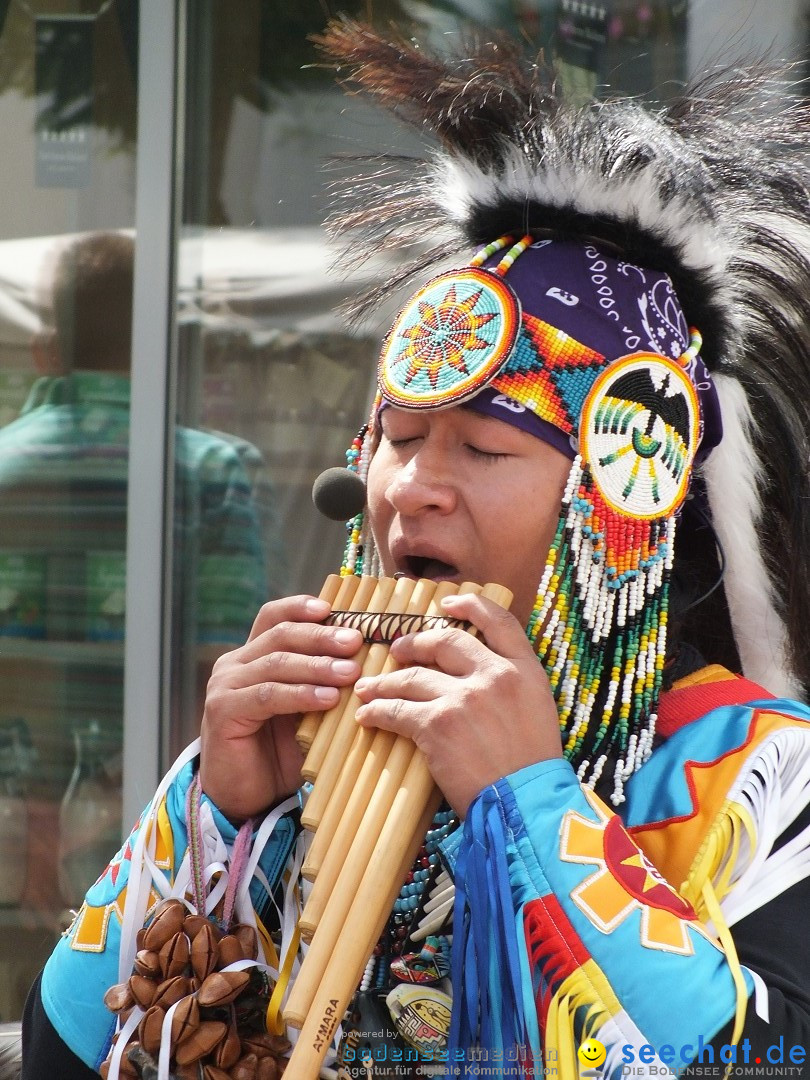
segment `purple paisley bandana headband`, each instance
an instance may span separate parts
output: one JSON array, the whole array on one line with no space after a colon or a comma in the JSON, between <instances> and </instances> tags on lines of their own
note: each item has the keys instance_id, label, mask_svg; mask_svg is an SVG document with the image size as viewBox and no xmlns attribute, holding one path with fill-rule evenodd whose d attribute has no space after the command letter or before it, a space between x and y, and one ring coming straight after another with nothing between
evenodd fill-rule
<instances>
[{"instance_id":1,"label":"purple paisley bandana headband","mask_svg":"<svg viewBox=\"0 0 810 1080\"><path fill-rule=\"evenodd\" d=\"M519 300L523 325L513 348L513 357L495 377L462 402L469 408L509 423L541 439L573 460L577 450L578 411L586 384L584 366L593 371L616 359L636 352L653 353L677 361L689 350L686 370L696 389L700 407L701 433L697 461L719 442L723 431L715 386L699 354L690 348L689 328L668 275L645 269L606 253L594 245L544 239L535 241L510 262L502 277ZM542 336L533 335L534 350L526 343L524 330L528 324L549 328L554 336L579 344L586 354L558 367L538 388L541 395L526 393L526 380L549 360ZM469 313L473 325L444 329L450 345L458 334L486 333L486 325L475 326L475 312ZM384 384L381 408L391 403L419 408L419 401L390 401ZM503 261L500 251L482 261L489 271ZM429 360L436 360L436 343L430 342ZM417 360L412 380L424 377ZM510 372L519 353L522 371ZM550 408L538 397L553 399ZM447 406L461 402L449 399ZM427 407L443 407L432 402Z\"/></svg>"}]
</instances>

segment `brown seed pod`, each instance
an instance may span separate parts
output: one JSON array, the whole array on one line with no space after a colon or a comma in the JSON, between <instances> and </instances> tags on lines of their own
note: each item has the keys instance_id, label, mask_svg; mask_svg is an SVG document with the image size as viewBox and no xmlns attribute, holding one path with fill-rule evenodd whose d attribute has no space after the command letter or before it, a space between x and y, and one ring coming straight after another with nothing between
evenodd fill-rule
<instances>
[{"instance_id":1,"label":"brown seed pod","mask_svg":"<svg viewBox=\"0 0 810 1080\"><path fill-rule=\"evenodd\" d=\"M210 923L210 921L206 916L198 914L187 914L183 923L183 931L192 942L203 925Z\"/></svg>"},{"instance_id":2,"label":"brown seed pod","mask_svg":"<svg viewBox=\"0 0 810 1080\"><path fill-rule=\"evenodd\" d=\"M184 932L180 931L172 936L160 949L159 957L160 969L164 979L183 974L189 962L190 952L190 941Z\"/></svg>"},{"instance_id":3,"label":"brown seed pod","mask_svg":"<svg viewBox=\"0 0 810 1080\"><path fill-rule=\"evenodd\" d=\"M110 987L106 992L103 999L107 1008L114 1013L119 1013L131 1009L135 1002L134 995L128 981Z\"/></svg>"},{"instance_id":4,"label":"brown seed pod","mask_svg":"<svg viewBox=\"0 0 810 1080\"><path fill-rule=\"evenodd\" d=\"M157 988L152 1004L159 1005L165 1010L172 1006L190 993L190 978L183 976L176 976L162 982Z\"/></svg>"},{"instance_id":5,"label":"brown seed pod","mask_svg":"<svg viewBox=\"0 0 810 1080\"><path fill-rule=\"evenodd\" d=\"M152 1055L147 1053L137 1039L128 1045L121 1063L126 1060L128 1068L121 1071L126 1075L139 1078L141 1080L146 1071L146 1067L153 1063Z\"/></svg>"},{"instance_id":6,"label":"brown seed pod","mask_svg":"<svg viewBox=\"0 0 810 1080\"><path fill-rule=\"evenodd\" d=\"M190 1037L199 1026L201 1021L199 1006L197 1000L191 996L185 996L179 1003L172 1016L171 1033L171 1040L173 1045L178 1045Z\"/></svg>"},{"instance_id":7,"label":"brown seed pod","mask_svg":"<svg viewBox=\"0 0 810 1080\"><path fill-rule=\"evenodd\" d=\"M165 1012L160 1006L154 1005L146 1012L138 1027L138 1037L142 1047L148 1053L153 1055L159 1051L161 1040L161 1033Z\"/></svg>"},{"instance_id":8,"label":"brown seed pod","mask_svg":"<svg viewBox=\"0 0 810 1080\"><path fill-rule=\"evenodd\" d=\"M273 1051L278 1057L282 1058L290 1052L292 1048L291 1042L284 1035L275 1035L270 1037L273 1047Z\"/></svg>"},{"instance_id":9,"label":"brown seed pod","mask_svg":"<svg viewBox=\"0 0 810 1080\"><path fill-rule=\"evenodd\" d=\"M176 1049L175 1058L179 1065L188 1064L199 1060L211 1052L223 1038L227 1031L227 1025L219 1021L206 1020L201 1022L195 1031Z\"/></svg>"},{"instance_id":10,"label":"brown seed pod","mask_svg":"<svg viewBox=\"0 0 810 1080\"><path fill-rule=\"evenodd\" d=\"M160 978L162 973L159 953L145 949L140 949L136 954L134 962L134 971L139 974L149 978Z\"/></svg>"},{"instance_id":11,"label":"brown seed pod","mask_svg":"<svg viewBox=\"0 0 810 1080\"><path fill-rule=\"evenodd\" d=\"M252 1033L242 1041L246 1050L255 1053L260 1057L271 1055L279 1057L289 1052L292 1045L284 1035L274 1035L264 1032Z\"/></svg>"},{"instance_id":12,"label":"brown seed pod","mask_svg":"<svg viewBox=\"0 0 810 1080\"><path fill-rule=\"evenodd\" d=\"M260 1060L257 1067L256 1080L277 1080L279 1073L278 1066L275 1057L269 1056Z\"/></svg>"},{"instance_id":13,"label":"brown seed pod","mask_svg":"<svg viewBox=\"0 0 810 1080\"><path fill-rule=\"evenodd\" d=\"M119 1076L126 1077L137 1077L137 1071L135 1067L125 1052L120 1061ZM99 1067L99 1074L106 1080L111 1064L111 1054Z\"/></svg>"},{"instance_id":14,"label":"brown seed pod","mask_svg":"<svg viewBox=\"0 0 810 1080\"><path fill-rule=\"evenodd\" d=\"M233 971L225 972L215 971L208 975L200 987L198 998L201 1007L221 1006L229 1003L234 1000L250 981L249 971Z\"/></svg>"},{"instance_id":15,"label":"brown seed pod","mask_svg":"<svg viewBox=\"0 0 810 1080\"><path fill-rule=\"evenodd\" d=\"M258 1059L255 1054L250 1053L243 1056L231 1070L231 1080L256 1080L258 1063Z\"/></svg>"},{"instance_id":16,"label":"brown seed pod","mask_svg":"<svg viewBox=\"0 0 810 1080\"><path fill-rule=\"evenodd\" d=\"M231 1080L230 1075L222 1069L214 1065L204 1065L203 1074L205 1080Z\"/></svg>"},{"instance_id":17,"label":"brown seed pod","mask_svg":"<svg viewBox=\"0 0 810 1080\"><path fill-rule=\"evenodd\" d=\"M257 959L258 955L258 937L257 932L254 927L246 924L239 924L234 928L232 932L238 939L242 948L246 959Z\"/></svg>"},{"instance_id":18,"label":"brown seed pod","mask_svg":"<svg viewBox=\"0 0 810 1080\"><path fill-rule=\"evenodd\" d=\"M191 944L190 956L192 968L195 976L202 982L214 969L216 965L217 949L217 941L213 927L210 922L199 930Z\"/></svg>"},{"instance_id":19,"label":"brown seed pod","mask_svg":"<svg viewBox=\"0 0 810 1080\"><path fill-rule=\"evenodd\" d=\"M168 940L181 930L187 909L179 899L170 899L161 903L154 917L146 930L144 941L144 947L152 951L159 951Z\"/></svg>"},{"instance_id":20,"label":"brown seed pod","mask_svg":"<svg viewBox=\"0 0 810 1080\"><path fill-rule=\"evenodd\" d=\"M173 1071L173 1075L179 1080L200 1080L203 1075L202 1071L202 1065L197 1062L178 1067Z\"/></svg>"},{"instance_id":21,"label":"brown seed pod","mask_svg":"<svg viewBox=\"0 0 810 1080\"><path fill-rule=\"evenodd\" d=\"M229 1026L226 1036L217 1047L214 1056L214 1064L221 1069L228 1069L238 1061L242 1052L241 1041L234 1023Z\"/></svg>"},{"instance_id":22,"label":"brown seed pod","mask_svg":"<svg viewBox=\"0 0 810 1080\"><path fill-rule=\"evenodd\" d=\"M151 979L139 974L133 974L128 981L129 986L136 1002L145 1010L151 1006L157 989L156 983Z\"/></svg>"},{"instance_id":23,"label":"brown seed pod","mask_svg":"<svg viewBox=\"0 0 810 1080\"><path fill-rule=\"evenodd\" d=\"M217 967L222 968L227 967L232 964L248 958L243 949L241 943L237 937L233 935L226 935L218 942L217 953Z\"/></svg>"},{"instance_id":24,"label":"brown seed pod","mask_svg":"<svg viewBox=\"0 0 810 1080\"><path fill-rule=\"evenodd\" d=\"M134 1078L139 1076L138 1070L128 1055L129 1051L126 1051L122 1057L119 1072L121 1076Z\"/></svg>"},{"instance_id":25,"label":"brown seed pod","mask_svg":"<svg viewBox=\"0 0 810 1080\"><path fill-rule=\"evenodd\" d=\"M136 948L139 950L144 948L144 943L146 935L146 928L142 928L137 931L136 936Z\"/></svg>"}]
</instances>

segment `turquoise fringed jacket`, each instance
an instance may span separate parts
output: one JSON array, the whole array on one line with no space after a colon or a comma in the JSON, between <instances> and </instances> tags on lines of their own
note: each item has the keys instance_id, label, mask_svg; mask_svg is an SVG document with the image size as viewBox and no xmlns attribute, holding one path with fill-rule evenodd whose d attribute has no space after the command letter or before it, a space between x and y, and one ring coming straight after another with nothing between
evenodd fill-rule
<instances>
[{"instance_id":1,"label":"turquoise fringed jacket","mask_svg":"<svg viewBox=\"0 0 810 1080\"><path fill-rule=\"evenodd\" d=\"M536 1075L580 1076L578 1049L587 1039L599 1040L607 1054L597 1070L600 1077L680 1075L687 1066L714 1062L719 1077L732 1062L801 1064L800 1036L810 1028L810 993L797 984L796 969L809 949L788 913L810 871L810 708L769 697L761 689L714 666L691 676L661 697L658 746L626 787L626 802L616 811L579 782L567 761L545 761L506 777L481 792L444 853L455 884L451 980L454 1007L446 1061L451 1074ZM62 1040L89 1066L96 1069L108 1054L116 1022L101 1000L107 988L129 976L137 933L163 895L182 895L188 883L186 793L194 773L194 746L171 771L125 844L93 887L44 969L41 991L45 1011ZM264 934L265 960L276 971L296 942L293 886L304 850L298 827L298 799L277 807L256 831L236 913L242 922L260 920L277 885L285 897L274 942ZM236 830L204 799L202 821L207 862L226 875Z\"/></svg>"}]
</instances>

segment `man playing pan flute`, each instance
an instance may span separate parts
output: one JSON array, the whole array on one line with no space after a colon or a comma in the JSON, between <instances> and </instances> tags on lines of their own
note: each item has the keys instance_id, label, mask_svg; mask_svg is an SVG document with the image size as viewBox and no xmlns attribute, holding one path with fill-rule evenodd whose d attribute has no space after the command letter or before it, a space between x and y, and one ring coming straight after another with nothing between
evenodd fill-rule
<instances>
[{"instance_id":1,"label":"man playing pan flute","mask_svg":"<svg viewBox=\"0 0 810 1080\"><path fill-rule=\"evenodd\" d=\"M247 644L220 660L209 687L201 741L176 766L50 960L28 1004L27 1076L83 1077L101 1066L109 1075L274 1076L285 1051L283 1001L296 974L298 875L307 843L298 829L301 754L295 736L300 714L334 707L342 688L357 682L358 724L413 738L444 797L342 1025L341 1066L351 1075L455 1074L577 1076L581 1063L606 1076L679 1074L689 1065L706 1076L784 1065L800 1076L810 1032L810 938L800 927L809 899L810 710L797 702L810 684L807 443L810 395L808 176L810 113L803 101L772 108L770 75L751 71L705 84L659 115L628 101L576 108L564 102L501 43L461 59L441 58L343 22L323 42L331 58L380 101L436 134L442 151L382 189L360 181L347 227L355 258L362 242L411 241L419 254L392 285L416 282L381 350L378 399L348 458L367 490L366 506L351 522L343 573L504 584L515 596L509 613L475 594L447 597L442 612L478 631L432 626L392 642L397 668L361 678L359 630L327 623L328 601L298 596L264 605Z\"/></svg>"}]
</instances>

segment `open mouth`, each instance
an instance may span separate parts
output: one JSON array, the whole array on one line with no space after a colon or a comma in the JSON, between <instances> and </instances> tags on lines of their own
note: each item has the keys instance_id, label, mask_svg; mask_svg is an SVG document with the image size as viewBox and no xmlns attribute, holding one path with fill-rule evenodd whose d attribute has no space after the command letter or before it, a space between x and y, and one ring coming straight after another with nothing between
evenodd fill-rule
<instances>
[{"instance_id":1,"label":"open mouth","mask_svg":"<svg viewBox=\"0 0 810 1080\"><path fill-rule=\"evenodd\" d=\"M455 579L458 575L458 568L453 565L436 558L416 555L408 555L399 561L399 570L407 575L418 579L423 578L438 581Z\"/></svg>"}]
</instances>

